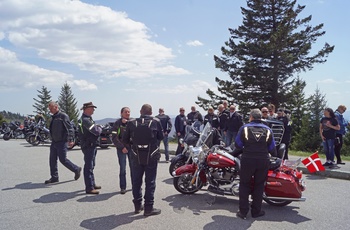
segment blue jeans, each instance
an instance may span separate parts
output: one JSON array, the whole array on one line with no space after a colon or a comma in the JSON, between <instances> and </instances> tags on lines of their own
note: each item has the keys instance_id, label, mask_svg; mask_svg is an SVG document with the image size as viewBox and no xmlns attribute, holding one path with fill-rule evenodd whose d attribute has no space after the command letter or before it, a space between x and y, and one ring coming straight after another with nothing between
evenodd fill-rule
<instances>
[{"instance_id":1,"label":"blue jeans","mask_svg":"<svg viewBox=\"0 0 350 230\"><path fill-rule=\"evenodd\" d=\"M163 140L164 147L165 159L167 161L169 161L169 147L168 140L168 136L166 135ZM159 143L159 147L160 145L161 141L159 141L158 145Z\"/></svg>"},{"instance_id":2,"label":"blue jeans","mask_svg":"<svg viewBox=\"0 0 350 230\"><path fill-rule=\"evenodd\" d=\"M227 130L226 135L226 146L230 146L233 142L235 142L236 137L238 132L231 131Z\"/></svg>"},{"instance_id":3,"label":"blue jeans","mask_svg":"<svg viewBox=\"0 0 350 230\"><path fill-rule=\"evenodd\" d=\"M84 155L84 163L85 161L84 168L84 175L85 189L86 191L90 191L94 189L95 184L95 180L93 171L95 166L95 161L96 157L97 149L96 147L86 147L88 148L83 148L82 151Z\"/></svg>"},{"instance_id":4,"label":"blue jeans","mask_svg":"<svg viewBox=\"0 0 350 230\"><path fill-rule=\"evenodd\" d=\"M331 161L332 163L334 160L334 139L327 139L323 141L323 146L325 153L327 161Z\"/></svg>"},{"instance_id":5,"label":"blue jeans","mask_svg":"<svg viewBox=\"0 0 350 230\"><path fill-rule=\"evenodd\" d=\"M119 179L120 189L126 189L126 159L128 158L129 165L131 178L132 178L132 173L130 157L131 151L130 149L126 154L122 152L122 149L118 149L117 147L117 152L118 160L120 168L119 175Z\"/></svg>"},{"instance_id":6,"label":"blue jeans","mask_svg":"<svg viewBox=\"0 0 350 230\"><path fill-rule=\"evenodd\" d=\"M140 205L142 202L142 191L141 187L142 185L143 175L145 175L145 184L144 205L145 211L151 211L153 207L154 201L154 194L156 186L156 178L158 162L157 160L151 160L148 165L139 165L136 158L132 163L132 172L133 170L132 179L132 185L133 201L135 205Z\"/></svg>"},{"instance_id":7,"label":"blue jeans","mask_svg":"<svg viewBox=\"0 0 350 230\"><path fill-rule=\"evenodd\" d=\"M51 178L57 178L58 180L58 172L57 157L61 163L72 172L77 172L79 168L78 166L74 164L69 160L67 158L67 143L66 141L62 141L60 142L52 142L50 148L50 152L49 161Z\"/></svg>"}]
</instances>

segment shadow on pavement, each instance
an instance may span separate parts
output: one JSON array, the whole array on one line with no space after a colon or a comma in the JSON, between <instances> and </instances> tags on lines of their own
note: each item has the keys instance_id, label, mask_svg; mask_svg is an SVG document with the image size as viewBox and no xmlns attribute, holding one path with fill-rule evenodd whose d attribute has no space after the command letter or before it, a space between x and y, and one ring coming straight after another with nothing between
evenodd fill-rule
<instances>
[{"instance_id":1,"label":"shadow on pavement","mask_svg":"<svg viewBox=\"0 0 350 230\"><path fill-rule=\"evenodd\" d=\"M163 182L166 184L173 185L173 178L171 177L169 178L168 178L162 181Z\"/></svg>"},{"instance_id":2,"label":"shadow on pavement","mask_svg":"<svg viewBox=\"0 0 350 230\"><path fill-rule=\"evenodd\" d=\"M3 191L17 189L28 190L32 189L36 189L49 188L49 186L54 185L67 183L75 180L70 180L68 181L59 182L51 184L39 183L26 182L21 184L15 185L14 187L6 188L2 189Z\"/></svg>"},{"instance_id":3,"label":"shadow on pavement","mask_svg":"<svg viewBox=\"0 0 350 230\"><path fill-rule=\"evenodd\" d=\"M90 229L93 230L98 229L102 229L109 230L114 229L120 226L128 224L136 220L143 219L142 211L139 215L138 213L137 215L132 212L129 213L128 213L117 215L112 215L94 218L85 220L81 222L80 226L86 229Z\"/></svg>"},{"instance_id":4,"label":"shadow on pavement","mask_svg":"<svg viewBox=\"0 0 350 230\"><path fill-rule=\"evenodd\" d=\"M86 195L86 197L81 198L76 201L80 202L95 202L104 201L109 199L115 195L119 194L117 193L119 192L113 192L111 193L104 193L96 195Z\"/></svg>"},{"instance_id":5,"label":"shadow on pavement","mask_svg":"<svg viewBox=\"0 0 350 230\"><path fill-rule=\"evenodd\" d=\"M85 190L78 190L80 191L70 192L57 192L45 195L40 197L41 198L35 199L32 201L35 203L54 203L67 201L67 200L75 198L75 197L85 195Z\"/></svg>"}]
</instances>

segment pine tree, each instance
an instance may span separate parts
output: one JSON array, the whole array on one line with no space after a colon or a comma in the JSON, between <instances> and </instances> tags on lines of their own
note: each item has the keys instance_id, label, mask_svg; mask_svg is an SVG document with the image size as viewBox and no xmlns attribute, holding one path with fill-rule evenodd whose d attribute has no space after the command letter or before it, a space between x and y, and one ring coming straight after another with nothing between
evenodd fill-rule
<instances>
[{"instance_id":1,"label":"pine tree","mask_svg":"<svg viewBox=\"0 0 350 230\"><path fill-rule=\"evenodd\" d=\"M61 90L60 95L58 99L58 103L61 111L67 114L70 119L77 123L79 115L79 111L77 107L77 103L72 92L71 88L67 82L62 86Z\"/></svg>"},{"instance_id":2,"label":"pine tree","mask_svg":"<svg viewBox=\"0 0 350 230\"><path fill-rule=\"evenodd\" d=\"M299 19L297 17L303 10L305 6L296 5L296 0L247 0L247 8L241 8L243 19L242 25L235 29L229 29L230 35L229 40L225 42L225 46L221 48L222 57L214 56L215 67L228 74L230 80L215 79L218 85L218 90L223 96L207 93L211 99L206 101L199 97L198 98L197 104L203 107L207 103L218 104L218 99L226 98L240 105L240 109L245 113L253 107L260 107L269 103L273 103L278 107L286 103L287 101L286 93L293 83L294 74L303 71L311 70L316 63L324 63L329 54L335 48L327 43L315 54L310 54L313 45L319 37L324 35L326 31L322 31L323 23L313 27L310 25L311 15L305 18Z\"/></svg>"},{"instance_id":3,"label":"pine tree","mask_svg":"<svg viewBox=\"0 0 350 230\"><path fill-rule=\"evenodd\" d=\"M38 99L34 98L33 99L35 102L33 106L36 110L32 112L39 114L42 114L45 120L46 120L47 122L50 117L50 112L48 108L48 106L51 100L51 94L50 96L51 91L50 91L44 86L42 86L41 90L37 90L38 94Z\"/></svg>"},{"instance_id":4,"label":"pine tree","mask_svg":"<svg viewBox=\"0 0 350 230\"><path fill-rule=\"evenodd\" d=\"M320 149L322 140L321 141L319 130L320 125L320 121L323 115L323 112L326 107L327 103L325 99L325 95L321 93L317 87L315 93L308 98L307 108L303 116L302 121L302 125L300 131L296 136L292 145L292 148L297 150L314 151Z\"/></svg>"}]
</instances>

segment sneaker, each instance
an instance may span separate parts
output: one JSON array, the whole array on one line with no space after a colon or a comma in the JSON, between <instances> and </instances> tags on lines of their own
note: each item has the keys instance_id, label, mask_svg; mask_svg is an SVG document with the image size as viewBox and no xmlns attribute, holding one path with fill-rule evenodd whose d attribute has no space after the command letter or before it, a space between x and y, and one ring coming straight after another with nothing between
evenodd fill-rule
<instances>
[{"instance_id":1,"label":"sneaker","mask_svg":"<svg viewBox=\"0 0 350 230\"><path fill-rule=\"evenodd\" d=\"M257 214L253 214L252 212L252 217L255 218L257 218L265 215L265 211L261 211Z\"/></svg>"},{"instance_id":2,"label":"sneaker","mask_svg":"<svg viewBox=\"0 0 350 230\"><path fill-rule=\"evenodd\" d=\"M329 162L327 162L322 165L324 166L330 166L331 163Z\"/></svg>"},{"instance_id":3,"label":"sneaker","mask_svg":"<svg viewBox=\"0 0 350 230\"><path fill-rule=\"evenodd\" d=\"M166 160L166 163L169 163L169 160Z\"/></svg>"},{"instance_id":4,"label":"sneaker","mask_svg":"<svg viewBox=\"0 0 350 230\"><path fill-rule=\"evenodd\" d=\"M95 195L99 194L99 191L94 189L92 190L86 191L86 194L91 194Z\"/></svg>"},{"instance_id":5,"label":"sneaker","mask_svg":"<svg viewBox=\"0 0 350 230\"><path fill-rule=\"evenodd\" d=\"M121 189L120 193L123 194L127 193L126 192L126 189Z\"/></svg>"},{"instance_id":6,"label":"sneaker","mask_svg":"<svg viewBox=\"0 0 350 230\"><path fill-rule=\"evenodd\" d=\"M144 206L140 204L135 205L137 204L133 205L135 206L135 211L134 212L135 214L139 214L140 212L144 210Z\"/></svg>"},{"instance_id":7,"label":"sneaker","mask_svg":"<svg viewBox=\"0 0 350 230\"><path fill-rule=\"evenodd\" d=\"M148 217L146 216L158 215L162 212L160 211L162 210L153 208L152 210L148 211L145 210L144 212L144 216L145 216Z\"/></svg>"},{"instance_id":8,"label":"sneaker","mask_svg":"<svg viewBox=\"0 0 350 230\"><path fill-rule=\"evenodd\" d=\"M94 189L96 189L97 190L103 188L101 186L95 185L94 184Z\"/></svg>"},{"instance_id":9,"label":"sneaker","mask_svg":"<svg viewBox=\"0 0 350 230\"><path fill-rule=\"evenodd\" d=\"M55 183L59 182L58 178L51 178L47 180L46 179L45 184L47 184Z\"/></svg>"},{"instance_id":10,"label":"sneaker","mask_svg":"<svg viewBox=\"0 0 350 230\"><path fill-rule=\"evenodd\" d=\"M80 178L81 174L81 172L82 168L80 166L77 171L76 173L75 171L75 174L74 179L77 180Z\"/></svg>"},{"instance_id":11,"label":"sneaker","mask_svg":"<svg viewBox=\"0 0 350 230\"><path fill-rule=\"evenodd\" d=\"M246 215L242 214L239 210L236 214L236 216L244 220L248 219L247 218Z\"/></svg>"},{"instance_id":12,"label":"sneaker","mask_svg":"<svg viewBox=\"0 0 350 230\"><path fill-rule=\"evenodd\" d=\"M338 161L337 164L345 165L345 163L341 161Z\"/></svg>"}]
</instances>

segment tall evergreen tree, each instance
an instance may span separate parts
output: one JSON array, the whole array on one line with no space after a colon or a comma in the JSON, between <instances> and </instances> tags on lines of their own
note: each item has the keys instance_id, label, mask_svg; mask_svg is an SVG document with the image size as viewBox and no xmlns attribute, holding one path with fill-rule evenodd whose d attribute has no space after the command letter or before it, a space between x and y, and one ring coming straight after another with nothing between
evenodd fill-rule
<instances>
[{"instance_id":1,"label":"tall evergreen tree","mask_svg":"<svg viewBox=\"0 0 350 230\"><path fill-rule=\"evenodd\" d=\"M315 54L309 54L312 48L312 44L316 42L317 38L325 34L322 30L324 24L320 24L314 27L310 25L311 15L305 18L299 19L297 17L303 10L305 6L296 5L296 0L247 0L247 8L241 8L243 19L242 25L235 29L229 29L230 35L229 39L221 49L222 57L214 56L215 67L228 74L231 80L215 79L218 84L218 91L224 96L218 96L207 91L210 100L206 101L199 97L197 102L202 108L208 101L216 105L218 99L226 98L240 105L241 110L245 112L249 111L252 107L259 107L264 104L273 103L277 107L287 102L286 93L293 82L295 73L312 69L314 64L319 63L324 63L329 54L335 48L327 43Z\"/></svg>"},{"instance_id":2,"label":"tall evergreen tree","mask_svg":"<svg viewBox=\"0 0 350 230\"><path fill-rule=\"evenodd\" d=\"M76 123L78 119L79 115L79 111L77 107L77 103L75 98L72 92L71 88L67 82L62 86L61 90L60 95L58 99L58 103L61 111L65 113L69 116L70 120L72 120Z\"/></svg>"},{"instance_id":3,"label":"tall evergreen tree","mask_svg":"<svg viewBox=\"0 0 350 230\"><path fill-rule=\"evenodd\" d=\"M302 119L302 124L301 128L299 132L296 136L292 145L292 148L299 150L314 151L320 149L322 140L321 140L319 131L320 123L321 117L322 119L324 109L326 108L327 102L325 99L325 95L321 93L317 87L315 93L308 98L307 108L305 113Z\"/></svg>"},{"instance_id":4,"label":"tall evergreen tree","mask_svg":"<svg viewBox=\"0 0 350 230\"><path fill-rule=\"evenodd\" d=\"M304 89L306 85L305 81L304 81L299 77L297 77L292 86L290 91L289 93L288 91L286 104L283 106L291 110L292 114L292 119L293 123L292 130L292 137L297 133L300 131L302 123L302 118L304 115L307 108L307 100L305 97Z\"/></svg>"},{"instance_id":5,"label":"tall evergreen tree","mask_svg":"<svg viewBox=\"0 0 350 230\"><path fill-rule=\"evenodd\" d=\"M41 114L42 114L47 122L50 117L50 112L48 108L48 106L52 98L50 94L52 92L48 90L47 87L43 86L42 86L41 90L37 90L38 94L38 99L34 98L33 99L35 102L33 106L35 109L34 113Z\"/></svg>"}]
</instances>

